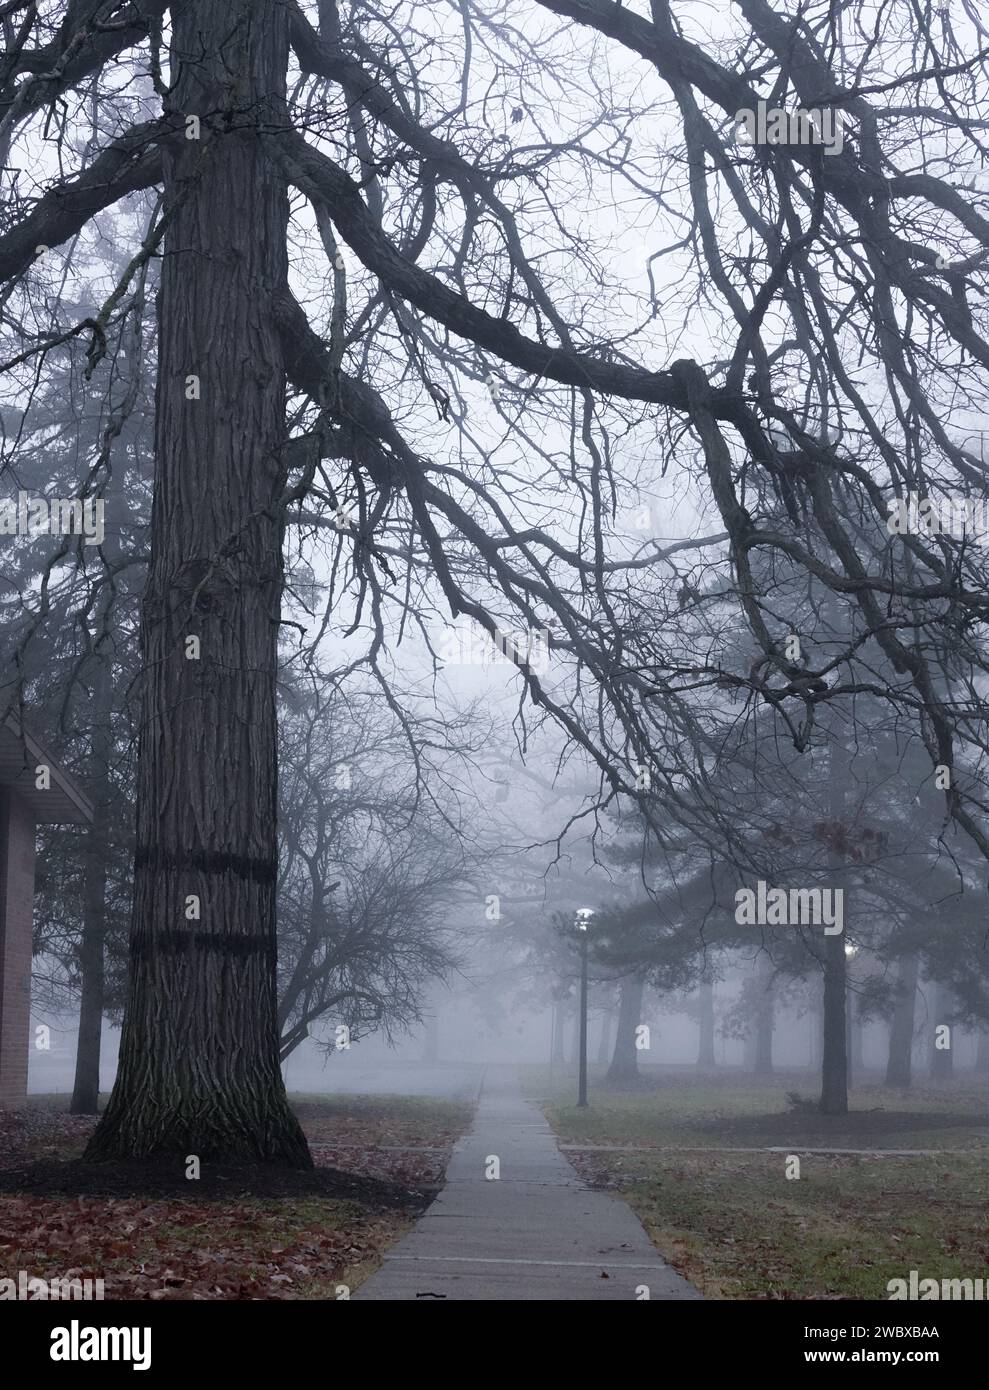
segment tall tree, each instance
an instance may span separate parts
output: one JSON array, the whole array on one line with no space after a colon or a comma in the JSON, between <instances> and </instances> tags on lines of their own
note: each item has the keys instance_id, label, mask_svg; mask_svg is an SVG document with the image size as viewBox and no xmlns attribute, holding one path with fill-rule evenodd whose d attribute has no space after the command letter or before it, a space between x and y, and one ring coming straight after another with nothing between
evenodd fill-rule
<instances>
[{"instance_id":1,"label":"tall tree","mask_svg":"<svg viewBox=\"0 0 989 1390\"><path fill-rule=\"evenodd\" d=\"M96 1114L98 1110L102 1032L105 1000L105 966L108 854L107 834L111 812L111 776L112 738L109 719L111 675L108 656L96 651L97 664L93 687L93 703L97 715L89 750L90 785L92 789L93 823L87 829L84 856L84 903L79 955L81 981L79 1027L73 1090L70 1107L73 1114Z\"/></svg>"},{"instance_id":2,"label":"tall tree","mask_svg":"<svg viewBox=\"0 0 989 1390\"><path fill-rule=\"evenodd\" d=\"M129 992L116 1086L87 1152L92 1159L196 1153L202 1158L312 1164L300 1125L287 1104L279 1062L276 989L277 786L275 688L281 599L286 375L274 304L287 279L285 179L264 151L265 130L284 128L289 15L276 0L201 0L172 12L171 80L161 141L166 238L159 296L156 474L151 563L141 627L144 700L140 740L134 904Z\"/></svg>"},{"instance_id":3,"label":"tall tree","mask_svg":"<svg viewBox=\"0 0 989 1390\"><path fill-rule=\"evenodd\" d=\"M642 1010L645 982L645 976L640 972L627 975L622 981L617 1025L613 1051L606 1079L613 1083L627 1083L638 1078L639 1049L637 1045L637 1030L642 1023Z\"/></svg>"},{"instance_id":4,"label":"tall tree","mask_svg":"<svg viewBox=\"0 0 989 1390\"><path fill-rule=\"evenodd\" d=\"M909 1089L912 1078L912 1058L915 1029L915 1009L918 975L918 955L911 952L900 959L895 1000L888 1040L888 1057L884 1083L887 1087Z\"/></svg>"}]
</instances>

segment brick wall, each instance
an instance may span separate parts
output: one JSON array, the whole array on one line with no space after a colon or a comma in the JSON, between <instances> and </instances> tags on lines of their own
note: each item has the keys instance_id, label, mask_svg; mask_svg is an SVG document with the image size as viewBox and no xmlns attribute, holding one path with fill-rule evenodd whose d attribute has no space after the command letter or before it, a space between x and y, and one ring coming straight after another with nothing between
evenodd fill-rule
<instances>
[{"instance_id":1,"label":"brick wall","mask_svg":"<svg viewBox=\"0 0 989 1390\"><path fill-rule=\"evenodd\" d=\"M8 789L0 789L0 1106L15 1104L24 1100L27 1090L29 1046L35 843L35 825L33 815L23 801Z\"/></svg>"}]
</instances>

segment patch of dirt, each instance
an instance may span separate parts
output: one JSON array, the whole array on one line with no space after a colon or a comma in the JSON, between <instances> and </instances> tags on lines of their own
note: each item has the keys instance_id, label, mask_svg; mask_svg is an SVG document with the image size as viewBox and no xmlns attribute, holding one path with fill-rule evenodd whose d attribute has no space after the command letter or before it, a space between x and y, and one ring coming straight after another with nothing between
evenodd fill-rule
<instances>
[{"instance_id":1,"label":"patch of dirt","mask_svg":"<svg viewBox=\"0 0 989 1390\"><path fill-rule=\"evenodd\" d=\"M116 1197L193 1198L197 1201L236 1200L243 1197L301 1197L312 1196L355 1201L373 1210L403 1210L417 1214L433 1200L438 1188L425 1186L410 1187L321 1165L311 1170L291 1169L269 1164L245 1165L223 1165L203 1164L199 1180L186 1179L184 1163L88 1163L78 1160L60 1162L43 1160L0 1170L0 1193L24 1193L50 1195L103 1195Z\"/></svg>"}]
</instances>

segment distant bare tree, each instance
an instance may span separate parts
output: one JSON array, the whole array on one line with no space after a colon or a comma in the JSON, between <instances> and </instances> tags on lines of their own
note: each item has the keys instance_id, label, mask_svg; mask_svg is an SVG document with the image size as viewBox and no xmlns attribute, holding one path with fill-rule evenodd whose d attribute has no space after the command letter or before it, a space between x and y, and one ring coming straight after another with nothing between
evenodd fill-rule
<instances>
[{"instance_id":1,"label":"distant bare tree","mask_svg":"<svg viewBox=\"0 0 989 1390\"><path fill-rule=\"evenodd\" d=\"M281 853L278 889L279 991L278 1017L283 1061L307 1036L324 1034L328 1025L344 1025L346 1032L338 1036L331 1026L327 1049L356 1042L366 1033L384 1029L387 1035L422 1021L422 999L429 985L455 969L460 948L454 923L471 863L470 849L459 830L461 806L448 796L442 811L422 799L416 770L404 744L405 732L372 696L337 692L326 699L302 698L295 692L281 730Z\"/></svg>"}]
</instances>

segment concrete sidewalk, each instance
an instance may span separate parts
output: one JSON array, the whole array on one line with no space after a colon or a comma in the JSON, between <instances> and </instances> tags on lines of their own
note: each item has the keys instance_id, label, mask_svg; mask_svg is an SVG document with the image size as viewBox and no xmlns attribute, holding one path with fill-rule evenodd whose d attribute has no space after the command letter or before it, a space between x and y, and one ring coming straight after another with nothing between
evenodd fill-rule
<instances>
[{"instance_id":1,"label":"concrete sidewalk","mask_svg":"<svg viewBox=\"0 0 989 1390\"><path fill-rule=\"evenodd\" d=\"M702 1296L660 1259L637 1217L622 1200L586 1188L561 1152L541 1112L524 1098L511 1068L489 1068L485 1075L474 1127L456 1146L447 1173L447 1185L410 1234L393 1247L381 1268L353 1294L356 1300L581 1300L694 1299ZM499 1160L500 1176L496 1181L485 1177L493 1157Z\"/></svg>"}]
</instances>

